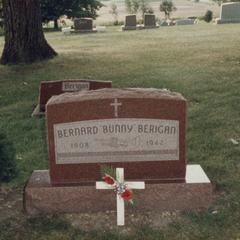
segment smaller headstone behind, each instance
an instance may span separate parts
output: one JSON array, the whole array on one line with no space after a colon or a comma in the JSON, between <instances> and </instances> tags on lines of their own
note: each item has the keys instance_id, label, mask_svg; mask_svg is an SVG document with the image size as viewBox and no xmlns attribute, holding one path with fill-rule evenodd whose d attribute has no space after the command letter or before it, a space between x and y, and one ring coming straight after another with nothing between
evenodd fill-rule
<instances>
[{"instance_id":1,"label":"smaller headstone behind","mask_svg":"<svg viewBox=\"0 0 240 240\"><path fill-rule=\"evenodd\" d=\"M136 15L127 15L125 18L125 24L126 25L122 26L122 30L136 30L136 23L137 25Z\"/></svg>"},{"instance_id":2,"label":"smaller headstone behind","mask_svg":"<svg viewBox=\"0 0 240 240\"><path fill-rule=\"evenodd\" d=\"M240 23L240 2L231 2L229 3L223 3L221 6L220 14L220 18L218 18L214 21L218 24L229 23Z\"/></svg>"},{"instance_id":3,"label":"smaller headstone behind","mask_svg":"<svg viewBox=\"0 0 240 240\"><path fill-rule=\"evenodd\" d=\"M176 21L176 25L194 25L195 23L195 19L181 19Z\"/></svg>"},{"instance_id":4,"label":"smaller headstone behind","mask_svg":"<svg viewBox=\"0 0 240 240\"><path fill-rule=\"evenodd\" d=\"M155 15L153 14L145 14L144 17L144 28L154 28L158 27L156 24Z\"/></svg>"},{"instance_id":5,"label":"smaller headstone behind","mask_svg":"<svg viewBox=\"0 0 240 240\"><path fill-rule=\"evenodd\" d=\"M112 86L112 82L110 81L106 81L86 80L62 80L58 81L45 81L41 82L40 86L39 95L39 101L38 105L34 111L32 115L32 116L36 116L41 115L45 113L45 106L50 98L55 95L59 95L68 92L77 92L85 90L94 90L102 88L111 88Z\"/></svg>"},{"instance_id":6,"label":"smaller headstone behind","mask_svg":"<svg viewBox=\"0 0 240 240\"><path fill-rule=\"evenodd\" d=\"M96 29L93 29L93 19L89 18L78 18L74 19L74 27L75 31L74 32L78 33L93 32L97 32Z\"/></svg>"}]
</instances>

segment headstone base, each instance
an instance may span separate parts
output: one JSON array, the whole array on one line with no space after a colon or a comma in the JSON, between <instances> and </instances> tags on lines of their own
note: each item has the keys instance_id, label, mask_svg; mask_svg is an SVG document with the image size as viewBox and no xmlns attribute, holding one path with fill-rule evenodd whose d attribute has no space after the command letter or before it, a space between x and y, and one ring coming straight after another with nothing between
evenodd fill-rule
<instances>
[{"instance_id":1,"label":"headstone base","mask_svg":"<svg viewBox=\"0 0 240 240\"><path fill-rule=\"evenodd\" d=\"M45 213L86 213L99 212L116 209L116 195L114 191L104 190L96 190L95 186L52 186L50 182L49 170L40 170L38 171L34 171L27 184L24 190L24 207L27 214L34 215ZM134 194L136 197L137 203L134 207L135 210L140 211L150 211L155 209L159 211L187 210L200 209L205 209L209 207L212 201L212 187L211 183L200 165L188 165L187 168L186 179L186 183L174 183L146 184L146 190L134 190Z\"/></svg>"},{"instance_id":2,"label":"headstone base","mask_svg":"<svg viewBox=\"0 0 240 240\"><path fill-rule=\"evenodd\" d=\"M152 29L159 28L159 25L152 26L138 25L137 26L138 31L139 30L148 29Z\"/></svg>"},{"instance_id":3,"label":"headstone base","mask_svg":"<svg viewBox=\"0 0 240 240\"><path fill-rule=\"evenodd\" d=\"M144 29L152 29L159 28L159 26L157 25L155 26L143 26Z\"/></svg>"},{"instance_id":4,"label":"headstone base","mask_svg":"<svg viewBox=\"0 0 240 240\"><path fill-rule=\"evenodd\" d=\"M135 26L127 26L123 25L122 27L121 25L121 30L124 31L131 30L135 30L138 28Z\"/></svg>"},{"instance_id":5,"label":"headstone base","mask_svg":"<svg viewBox=\"0 0 240 240\"><path fill-rule=\"evenodd\" d=\"M224 19L216 18L215 20L215 24L220 24L235 23L240 23L240 19Z\"/></svg>"},{"instance_id":6,"label":"headstone base","mask_svg":"<svg viewBox=\"0 0 240 240\"><path fill-rule=\"evenodd\" d=\"M87 30L72 30L71 33L97 33L98 32L97 29L93 28L95 29Z\"/></svg>"}]
</instances>

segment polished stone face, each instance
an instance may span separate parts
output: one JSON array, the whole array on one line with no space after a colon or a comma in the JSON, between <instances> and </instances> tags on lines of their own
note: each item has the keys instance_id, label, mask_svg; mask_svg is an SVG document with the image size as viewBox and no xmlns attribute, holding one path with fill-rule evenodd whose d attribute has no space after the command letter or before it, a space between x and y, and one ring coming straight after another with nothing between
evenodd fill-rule
<instances>
[{"instance_id":1,"label":"polished stone face","mask_svg":"<svg viewBox=\"0 0 240 240\"><path fill-rule=\"evenodd\" d=\"M114 167L123 167L125 170L126 179L137 180L143 180L149 182L183 182L185 178L186 163L185 158L185 135L186 113L186 100L179 94L170 92L165 90L151 89L101 89L94 91L86 91L75 93L69 93L54 97L50 99L47 105L47 117L50 170L51 180L53 184L68 184L93 183L100 178L100 169L103 164L110 164Z\"/></svg>"},{"instance_id":2,"label":"polished stone face","mask_svg":"<svg viewBox=\"0 0 240 240\"><path fill-rule=\"evenodd\" d=\"M136 15L128 15L127 17L126 15L125 26L136 27Z\"/></svg>"},{"instance_id":3,"label":"polished stone face","mask_svg":"<svg viewBox=\"0 0 240 240\"><path fill-rule=\"evenodd\" d=\"M150 14L145 14L144 17L144 25L147 26L155 26L156 25L155 16L156 15Z\"/></svg>"},{"instance_id":4,"label":"polished stone face","mask_svg":"<svg viewBox=\"0 0 240 240\"><path fill-rule=\"evenodd\" d=\"M112 119L92 120L75 122L58 124L54 124L54 130L55 148L56 164L77 164L86 163L131 162L148 161L179 160L179 122L172 120L129 118L122 118L120 119Z\"/></svg>"}]
</instances>

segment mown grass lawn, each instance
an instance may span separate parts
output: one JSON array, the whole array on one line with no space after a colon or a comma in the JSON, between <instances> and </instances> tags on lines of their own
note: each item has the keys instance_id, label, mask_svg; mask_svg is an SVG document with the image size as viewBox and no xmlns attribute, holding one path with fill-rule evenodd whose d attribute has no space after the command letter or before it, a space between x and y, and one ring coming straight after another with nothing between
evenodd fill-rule
<instances>
[{"instance_id":1,"label":"mown grass lawn","mask_svg":"<svg viewBox=\"0 0 240 240\"><path fill-rule=\"evenodd\" d=\"M37 102L39 82L43 80L72 79L87 79L112 80L114 87L142 87L165 88L182 93L188 101L187 158L188 162L201 164L216 188L216 200L208 211L200 213L182 213L183 221L175 221L171 224L160 229L153 229L147 226L137 230L133 235L122 235L117 232L86 232L72 227L63 218L54 216L29 219L23 216L20 220L14 216L5 217L0 223L0 239L225 239L240 240L240 145L235 145L230 142L229 138L240 140L240 25L213 25L201 24L194 26L185 26L128 32L121 32L116 28L109 28L106 33L83 35L64 36L60 33L50 33L46 34L47 39L59 54L57 58L46 62L29 65L9 66L0 66L0 131L5 132L16 147L19 172L18 177L8 184L2 185L3 189L21 189L33 169L48 169L48 162L46 141L45 118L30 118L33 107ZM3 47L3 38L0 36L0 52Z\"/></svg>"}]
</instances>

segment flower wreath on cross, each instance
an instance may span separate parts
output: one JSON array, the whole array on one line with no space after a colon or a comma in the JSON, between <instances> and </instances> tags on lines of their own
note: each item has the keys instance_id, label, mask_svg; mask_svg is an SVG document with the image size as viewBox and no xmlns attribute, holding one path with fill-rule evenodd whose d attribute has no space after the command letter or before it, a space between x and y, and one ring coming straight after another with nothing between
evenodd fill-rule
<instances>
[{"instance_id":1,"label":"flower wreath on cross","mask_svg":"<svg viewBox=\"0 0 240 240\"><path fill-rule=\"evenodd\" d=\"M124 181L124 169L122 168L117 168L114 170L113 168L107 166L107 167L101 167L103 182L96 182L96 189L112 189L116 192L117 198L117 225L122 226L125 224L124 209L124 202L128 202L133 204L133 194L132 189L145 189L145 183L143 182L136 182Z\"/></svg>"},{"instance_id":2,"label":"flower wreath on cross","mask_svg":"<svg viewBox=\"0 0 240 240\"><path fill-rule=\"evenodd\" d=\"M132 204L134 204L133 197L133 192L124 181L123 183L117 181L116 178L116 173L113 168L107 166L103 166L101 169L102 173L102 178L104 182L113 187L114 187L114 191L124 200Z\"/></svg>"}]
</instances>

